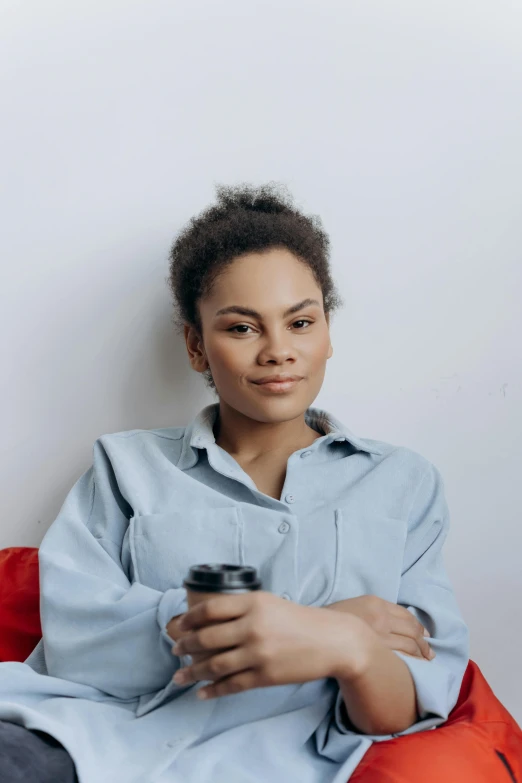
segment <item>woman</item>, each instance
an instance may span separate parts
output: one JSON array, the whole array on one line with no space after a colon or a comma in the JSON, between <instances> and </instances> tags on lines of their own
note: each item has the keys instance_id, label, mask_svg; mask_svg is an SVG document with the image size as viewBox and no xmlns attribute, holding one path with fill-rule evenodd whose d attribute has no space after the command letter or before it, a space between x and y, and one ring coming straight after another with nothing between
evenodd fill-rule
<instances>
[{"instance_id":1,"label":"woman","mask_svg":"<svg viewBox=\"0 0 522 783\"><path fill-rule=\"evenodd\" d=\"M327 237L318 218L303 215L283 189L243 187L218 189L218 202L191 221L172 244L170 282L176 306L176 326L183 332L191 365L217 394L218 401L204 408L188 426L102 435L94 444L92 466L75 484L40 546L42 640L25 664L0 664L0 741L6 782L17 779L22 758L32 760L38 769L24 781L123 781L127 783L289 781L304 783L345 783L372 742L432 728L444 722L456 702L468 658L468 633L445 572L441 552L450 524L441 477L435 467L416 452L356 436L329 412L312 407L331 357L330 316L341 303L330 275ZM188 611L182 581L191 565L206 562L244 563L258 568L264 590L244 595L215 597Z\"/></svg>"}]
</instances>

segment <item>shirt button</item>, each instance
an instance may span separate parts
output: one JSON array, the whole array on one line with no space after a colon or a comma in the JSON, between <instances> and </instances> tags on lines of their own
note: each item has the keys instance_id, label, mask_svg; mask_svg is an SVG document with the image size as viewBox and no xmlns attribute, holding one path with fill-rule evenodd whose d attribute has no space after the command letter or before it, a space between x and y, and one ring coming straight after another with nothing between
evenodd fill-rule
<instances>
[{"instance_id":1,"label":"shirt button","mask_svg":"<svg viewBox=\"0 0 522 783\"><path fill-rule=\"evenodd\" d=\"M280 596L284 599L287 600L291 600L291 598L289 594L288 593L284 593Z\"/></svg>"},{"instance_id":2,"label":"shirt button","mask_svg":"<svg viewBox=\"0 0 522 783\"><path fill-rule=\"evenodd\" d=\"M303 458L311 455L312 452L310 451L306 451L301 453L301 458Z\"/></svg>"},{"instance_id":3,"label":"shirt button","mask_svg":"<svg viewBox=\"0 0 522 783\"><path fill-rule=\"evenodd\" d=\"M335 442L342 442L346 440L345 437L339 437L334 439Z\"/></svg>"},{"instance_id":4,"label":"shirt button","mask_svg":"<svg viewBox=\"0 0 522 783\"><path fill-rule=\"evenodd\" d=\"M290 529L290 525L288 522L284 521L285 522L282 522L278 529L279 532L282 533L287 533Z\"/></svg>"},{"instance_id":5,"label":"shirt button","mask_svg":"<svg viewBox=\"0 0 522 783\"><path fill-rule=\"evenodd\" d=\"M288 503L292 503L295 502L295 497L291 494L287 494L285 497L285 501Z\"/></svg>"}]
</instances>

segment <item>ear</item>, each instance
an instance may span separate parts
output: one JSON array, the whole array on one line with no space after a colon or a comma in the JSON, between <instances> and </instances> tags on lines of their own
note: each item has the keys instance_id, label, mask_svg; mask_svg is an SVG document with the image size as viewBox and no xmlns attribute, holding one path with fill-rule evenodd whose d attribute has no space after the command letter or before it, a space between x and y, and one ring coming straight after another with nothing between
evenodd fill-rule
<instances>
[{"instance_id":1,"label":"ear","mask_svg":"<svg viewBox=\"0 0 522 783\"><path fill-rule=\"evenodd\" d=\"M327 358L328 360L333 354L333 347L330 340L329 350ZM330 317L329 313L325 313L325 317L327 324L329 330L330 327Z\"/></svg>"},{"instance_id":2,"label":"ear","mask_svg":"<svg viewBox=\"0 0 522 783\"><path fill-rule=\"evenodd\" d=\"M328 354L327 359L331 358L331 357L333 354L333 347L331 341L330 343L329 350Z\"/></svg>"},{"instance_id":3,"label":"ear","mask_svg":"<svg viewBox=\"0 0 522 783\"><path fill-rule=\"evenodd\" d=\"M184 326L184 335L191 368L198 372L202 373L209 367L205 351L202 337L194 327L185 323Z\"/></svg>"}]
</instances>

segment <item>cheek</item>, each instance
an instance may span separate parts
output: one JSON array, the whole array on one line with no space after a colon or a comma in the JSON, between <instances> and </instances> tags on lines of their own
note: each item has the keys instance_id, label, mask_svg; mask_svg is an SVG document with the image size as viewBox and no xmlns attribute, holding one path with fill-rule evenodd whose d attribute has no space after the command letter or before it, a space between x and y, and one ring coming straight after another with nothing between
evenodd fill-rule
<instances>
[{"instance_id":1,"label":"cheek","mask_svg":"<svg viewBox=\"0 0 522 783\"><path fill-rule=\"evenodd\" d=\"M244 351L241 351L239 346L235 345L231 342L218 342L212 344L207 347L207 355L209 362L214 368L213 375L225 375L229 373L237 374L241 367L244 366Z\"/></svg>"},{"instance_id":2,"label":"cheek","mask_svg":"<svg viewBox=\"0 0 522 783\"><path fill-rule=\"evenodd\" d=\"M308 351L308 357L311 363L313 363L319 366L323 365L328 355L330 343L329 335L324 335L326 336L310 345Z\"/></svg>"}]
</instances>

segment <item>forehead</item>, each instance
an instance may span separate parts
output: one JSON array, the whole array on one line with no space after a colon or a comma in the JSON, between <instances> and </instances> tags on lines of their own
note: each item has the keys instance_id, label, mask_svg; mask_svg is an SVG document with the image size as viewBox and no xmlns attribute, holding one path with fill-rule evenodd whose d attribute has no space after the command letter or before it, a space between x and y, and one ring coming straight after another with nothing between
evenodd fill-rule
<instances>
[{"instance_id":1,"label":"forehead","mask_svg":"<svg viewBox=\"0 0 522 783\"><path fill-rule=\"evenodd\" d=\"M236 258L221 271L215 280L211 290L205 299L209 307L220 306L227 304L245 304L247 299L252 303L272 305L293 303L308 296L321 299L319 286L310 267L286 249L275 248L268 251L244 254Z\"/></svg>"}]
</instances>

